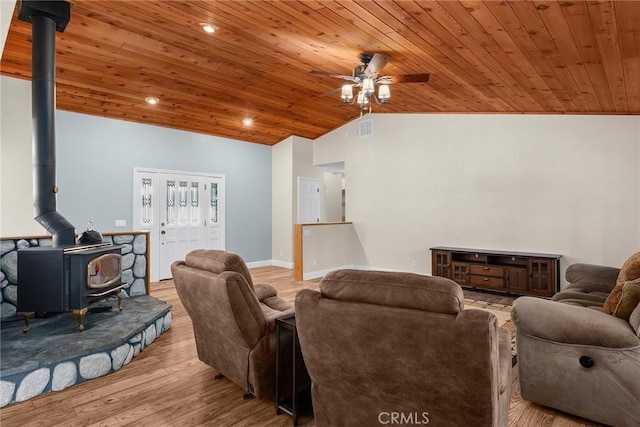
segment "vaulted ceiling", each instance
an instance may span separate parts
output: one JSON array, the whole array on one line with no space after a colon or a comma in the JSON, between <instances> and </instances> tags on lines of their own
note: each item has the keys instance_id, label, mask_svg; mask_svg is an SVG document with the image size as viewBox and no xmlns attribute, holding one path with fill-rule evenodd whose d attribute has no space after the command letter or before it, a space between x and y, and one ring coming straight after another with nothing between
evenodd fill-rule
<instances>
[{"instance_id":1,"label":"vaulted ceiling","mask_svg":"<svg viewBox=\"0 0 640 427\"><path fill-rule=\"evenodd\" d=\"M315 138L359 116L358 106L344 106L335 90L345 83L339 79L308 73L313 70L349 75L359 63L358 54L380 52L392 57L382 75L430 73L429 82L392 84L390 103L372 108L375 113L519 113L640 114L640 1L217 1L72 1L71 20L65 32L57 34L57 109L146 123L271 145L291 135ZM28 79L31 73L31 25L18 20L15 12L0 65L2 75ZM216 27L211 35L202 30L202 22ZM159 98L157 106L144 103L149 95ZM255 120L249 127L242 124L243 117Z\"/></svg>"}]
</instances>

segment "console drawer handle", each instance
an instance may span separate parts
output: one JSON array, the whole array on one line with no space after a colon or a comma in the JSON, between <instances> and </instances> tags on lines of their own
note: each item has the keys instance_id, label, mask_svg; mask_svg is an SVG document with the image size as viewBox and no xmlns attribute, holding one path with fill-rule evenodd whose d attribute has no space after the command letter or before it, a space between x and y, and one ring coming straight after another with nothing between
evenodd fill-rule
<instances>
[{"instance_id":1,"label":"console drawer handle","mask_svg":"<svg viewBox=\"0 0 640 427\"><path fill-rule=\"evenodd\" d=\"M489 281L489 279L487 278L483 278L484 281Z\"/></svg>"},{"instance_id":2,"label":"console drawer handle","mask_svg":"<svg viewBox=\"0 0 640 427\"><path fill-rule=\"evenodd\" d=\"M483 267L483 270L487 270L487 271L491 268L487 267Z\"/></svg>"}]
</instances>

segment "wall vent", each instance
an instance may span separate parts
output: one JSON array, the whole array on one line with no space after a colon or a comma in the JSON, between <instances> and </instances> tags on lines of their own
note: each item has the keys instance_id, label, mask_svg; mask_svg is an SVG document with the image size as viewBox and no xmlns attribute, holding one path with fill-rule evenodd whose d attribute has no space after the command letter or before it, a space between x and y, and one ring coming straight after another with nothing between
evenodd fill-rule
<instances>
[{"instance_id":1,"label":"wall vent","mask_svg":"<svg viewBox=\"0 0 640 427\"><path fill-rule=\"evenodd\" d=\"M360 120L359 125L358 135L361 137L365 137L370 136L373 134L373 121L372 119L369 119L365 120Z\"/></svg>"}]
</instances>

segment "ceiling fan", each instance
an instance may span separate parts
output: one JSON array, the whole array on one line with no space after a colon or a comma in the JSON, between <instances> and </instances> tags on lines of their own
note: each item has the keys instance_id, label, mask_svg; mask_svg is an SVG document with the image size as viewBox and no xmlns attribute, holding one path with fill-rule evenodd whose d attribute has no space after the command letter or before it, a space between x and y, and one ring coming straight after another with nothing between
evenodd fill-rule
<instances>
[{"instance_id":1,"label":"ceiling fan","mask_svg":"<svg viewBox=\"0 0 640 427\"><path fill-rule=\"evenodd\" d=\"M390 56L379 53L370 54L364 53L359 55L359 58L362 63L354 68L351 76L338 74L322 71L311 70L309 74L322 75L337 78L351 82L343 86L341 90L341 98L346 105L352 105L357 103L361 110L361 112L367 109L371 112L371 105L370 100L374 99L377 104L381 105L387 103L391 95L388 85L396 83L420 83L429 81L429 73L417 74L408 74L395 76L385 75L381 75L381 71L390 60ZM361 89L354 100L353 91L354 86ZM378 85L378 93L376 97L375 90L376 85Z\"/></svg>"}]
</instances>

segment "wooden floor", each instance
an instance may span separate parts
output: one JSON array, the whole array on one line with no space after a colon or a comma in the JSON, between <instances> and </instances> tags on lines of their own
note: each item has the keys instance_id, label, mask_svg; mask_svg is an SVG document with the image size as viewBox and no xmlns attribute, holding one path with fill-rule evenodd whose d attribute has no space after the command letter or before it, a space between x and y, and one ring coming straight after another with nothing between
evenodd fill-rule
<instances>
[{"instance_id":1,"label":"wooden floor","mask_svg":"<svg viewBox=\"0 0 640 427\"><path fill-rule=\"evenodd\" d=\"M0 410L0 423L2 427L17 426L182 426L291 426L293 421L286 415L276 415L273 403L256 399L242 400L243 390L225 378L218 380L214 379L216 371L198 360L190 319L181 305L171 280L152 284L152 295L171 304L173 308L173 323L171 329L163 334L128 365L113 374L4 408ZM592 426L596 425L520 399L516 367L514 371L514 379L509 426L535 427L540 426ZM292 301L296 292L305 287L317 288L317 281L300 283L293 280L292 270L275 267L262 267L251 270L255 283L271 283L278 288L280 296ZM304 426L316 426L311 418Z\"/></svg>"}]
</instances>

